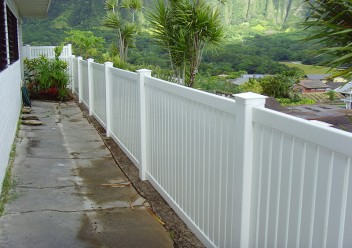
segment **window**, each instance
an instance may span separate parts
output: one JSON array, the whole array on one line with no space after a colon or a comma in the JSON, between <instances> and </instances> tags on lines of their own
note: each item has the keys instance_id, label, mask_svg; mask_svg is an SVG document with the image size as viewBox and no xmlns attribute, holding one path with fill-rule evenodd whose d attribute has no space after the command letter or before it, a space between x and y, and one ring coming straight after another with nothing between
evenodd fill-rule
<instances>
[{"instance_id":1,"label":"window","mask_svg":"<svg viewBox=\"0 0 352 248\"><path fill-rule=\"evenodd\" d=\"M15 62L19 59L18 37L18 31L17 20L16 16L12 13L10 9L7 6L7 22L8 32L9 52L10 64L14 63Z\"/></svg>"},{"instance_id":2,"label":"window","mask_svg":"<svg viewBox=\"0 0 352 248\"><path fill-rule=\"evenodd\" d=\"M0 71L4 70L7 66L7 58L6 39L5 18L5 9L4 0L0 0Z\"/></svg>"}]
</instances>

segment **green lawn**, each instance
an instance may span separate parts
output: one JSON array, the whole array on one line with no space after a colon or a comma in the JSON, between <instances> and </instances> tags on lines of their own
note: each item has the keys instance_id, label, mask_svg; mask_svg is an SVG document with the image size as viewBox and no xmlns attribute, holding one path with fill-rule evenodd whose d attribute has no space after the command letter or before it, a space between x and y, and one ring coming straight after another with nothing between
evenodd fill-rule
<instances>
[{"instance_id":1,"label":"green lawn","mask_svg":"<svg viewBox=\"0 0 352 248\"><path fill-rule=\"evenodd\" d=\"M318 66L307 65L301 64L296 64L289 62L281 62L279 63L284 64L288 66L289 67L297 67L303 70L307 74L333 74L337 72L337 70L336 69L332 69L328 67Z\"/></svg>"}]
</instances>

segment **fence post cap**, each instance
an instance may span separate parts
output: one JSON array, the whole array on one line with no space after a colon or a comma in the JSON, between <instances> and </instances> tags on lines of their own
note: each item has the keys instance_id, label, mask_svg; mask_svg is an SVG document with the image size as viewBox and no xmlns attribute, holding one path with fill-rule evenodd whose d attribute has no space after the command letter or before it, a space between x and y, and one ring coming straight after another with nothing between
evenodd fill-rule
<instances>
[{"instance_id":1,"label":"fence post cap","mask_svg":"<svg viewBox=\"0 0 352 248\"><path fill-rule=\"evenodd\" d=\"M245 105L249 105L256 106L265 105L266 98L269 98L266 96L251 92L246 92L244 93L234 94L235 100L237 103Z\"/></svg>"},{"instance_id":2,"label":"fence post cap","mask_svg":"<svg viewBox=\"0 0 352 248\"><path fill-rule=\"evenodd\" d=\"M137 73L142 74L146 74L151 75L151 70L147 69L141 69L137 70Z\"/></svg>"},{"instance_id":3,"label":"fence post cap","mask_svg":"<svg viewBox=\"0 0 352 248\"><path fill-rule=\"evenodd\" d=\"M78 56L77 59L79 60L83 60L83 57L82 56Z\"/></svg>"},{"instance_id":4,"label":"fence post cap","mask_svg":"<svg viewBox=\"0 0 352 248\"><path fill-rule=\"evenodd\" d=\"M89 59L88 57L87 62L94 62L94 59L90 58Z\"/></svg>"},{"instance_id":5,"label":"fence post cap","mask_svg":"<svg viewBox=\"0 0 352 248\"><path fill-rule=\"evenodd\" d=\"M113 62L108 62L110 61L104 63L105 66L113 67Z\"/></svg>"}]
</instances>

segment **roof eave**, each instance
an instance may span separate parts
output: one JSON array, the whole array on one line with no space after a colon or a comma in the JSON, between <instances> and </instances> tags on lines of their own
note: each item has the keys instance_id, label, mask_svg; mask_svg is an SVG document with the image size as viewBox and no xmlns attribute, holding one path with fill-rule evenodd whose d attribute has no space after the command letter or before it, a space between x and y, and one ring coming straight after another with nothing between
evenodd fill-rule
<instances>
[{"instance_id":1,"label":"roof eave","mask_svg":"<svg viewBox=\"0 0 352 248\"><path fill-rule=\"evenodd\" d=\"M48 12L51 2L51 0L34 0L30 1L26 0L14 0L18 8L19 13L21 17L33 17L44 18L47 16Z\"/></svg>"}]
</instances>

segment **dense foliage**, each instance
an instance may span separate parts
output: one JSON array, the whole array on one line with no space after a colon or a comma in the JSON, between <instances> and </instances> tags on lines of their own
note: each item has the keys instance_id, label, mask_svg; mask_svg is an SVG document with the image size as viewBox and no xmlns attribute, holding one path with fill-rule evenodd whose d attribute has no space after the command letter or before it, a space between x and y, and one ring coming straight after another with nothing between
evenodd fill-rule
<instances>
[{"instance_id":1,"label":"dense foliage","mask_svg":"<svg viewBox=\"0 0 352 248\"><path fill-rule=\"evenodd\" d=\"M175 77L178 77L180 82L191 87L194 85L204 50L207 45L211 45L215 46L220 44L224 35L224 30L219 19L219 13L203 0L188 0L170 1L168 5L163 0L159 0L150 11L148 17L151 24L151 29L157 41L161 46L169 55L171 64L171 68L175 73ZM189 77L186 78L186 67L189 71Z\"/></svg>"},{"instance_id":2,"label":"dense foliage","mask_svg":"<svg viewBox=\"0 0 352 248\"><path fill-rule=\"evenodd\" d=\"M336 75L341 75L352 76L352 48L351 44L352 38L352 0L318 0L314 1L309 1L311 11L309 17L305 23L306 27L313 33L306 40L313 40L323 45L322 48L317 51L318 54L326 54L330 55L329 60L323 61L323 64L334 67L344 67L345 70Z\"/></svg>"},{"instance_id":3,"label":"dense foliage","mask_svg":"<svg viewBox=\"0 0 352 248\"><path fill-rule=\"evenodd\" d=\"M29 60L26 58L24 62L25 66L25 83L32 97L43 97L48 96L49 99L57 99L62 100L66 97L67 93L67 89L66 88L69 81L68 72L67 74L68 64L64 61L59 59L59 55L60 55L62 51L62 47L55 47L55 59L49 59L44 56L37 58Z\"/></svg>"},{"instance_id":4,"label":"dense foliage","mask_svg":"<svg viewBox=\"0 0 352 248\"><path fill-rule=\"evenodd\" d=\"M193 87L215 93L233 94L237 92L250 90L255 92L287 97L289 94L292 99L292 94L286 92L287 85L275 85L274 89L268 89L265 80L271 88L271 82L289 80L285 83L292 85L303 72L300 68L291 68L279 62L286 61L300 61L305 64L316 64L330 57L326 56L316 57L309 52L312 48L318 49L320 44L301 40L308 35L296 24L302 21L302 17L307 15L306 3L302 5L300 0L210 0L205 2L212 7L219 8L219 16L220 24L224 25L225 43L215 51L201 47L198 54L186 49L178 49L181 55L189 55L196 54L193 69L181 74L185 74L189 77L193 74ZM175 73L170 72L170 63L175 64L177 60L170 59L170 51L154 41L155 35L150 30L159 28L152 22L148 22L146 16L147 11L153 8L153 0L145 0L143 8L139 11L141 7L141 0L109 0L105 2L115 3L114 7L118 8L118 18L108 25L104 26L103 18L109 8L104 8L104 1L88 0L69 1L65 0L53 0L47 20L25 20L24 31L24 42L34 45L50 45L61 44L65 39L73 43L73 47L86 57L93 57L98 62L113 61L114 65L123 69L134 70L142 67L152 69L154 74L164 79L175 80ZM141 27L138 34L128 47L128 57L122 56L119 50L125 46L115 42L120 33L108 28L122 20L127 20L133 24L137 22ZM245 73L271 75L270 80L266 78L263 82L252 80L246 85L239 87L231 84L228 79L235 78ZM79 48L79 42L75 42L77 33L91 32L87 36L91 48ZM180 25L172 25L177 28L171 29L167 35L169 39L181 38L186 42L185 36L187 32L181 31ZM93 43L93 37L103 37L106 42ZM227 78L217 77L221 74L225 74ZM202 64L197 63L202 59ZM193 1L183 1L189 3Z\"/></svg>"}]
</instances>

